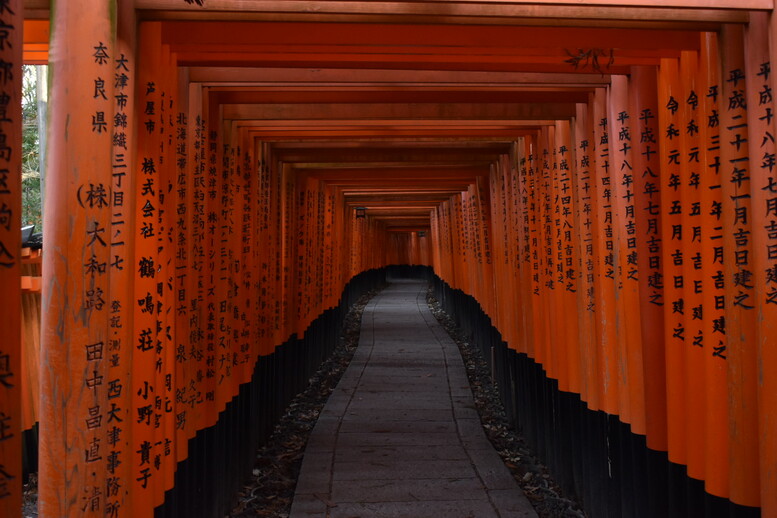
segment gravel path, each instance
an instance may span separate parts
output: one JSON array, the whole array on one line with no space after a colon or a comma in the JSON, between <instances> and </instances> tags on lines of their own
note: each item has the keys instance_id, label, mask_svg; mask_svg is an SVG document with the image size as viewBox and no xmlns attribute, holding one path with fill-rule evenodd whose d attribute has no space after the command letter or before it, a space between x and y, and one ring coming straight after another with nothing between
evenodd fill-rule
<instances>
[{"instance_id":1,"label":"gravel path","mask_svg":"<svg viewBox=\"0 0 777 518\"><path fill-rule=\"evenodd\" d=\"M307 441L321 410L349 364L359 343L361 317L365 306L378 291L373 291L360 298L347 315L343 328L342 341L331 356L311 379L307 389L293 400L267 442L257 453L257 460L251 478L239 493L237 503L228 517L233 518L262 517L288 518Z\"/></svg>"},{"instance_id":2,"label":"gravel path","mask_svg":"<svg viewBox=\"0 0 777 518\"><path fill-rule=\"evenodd\" d=\"M473 393L477 409L487 436L498 452L541 518L571 517L582 518L586 517L578 503L565 497L545 466L539 461L521 435L510 428L499 395L498 389L492 382L490 370L479 348L470 346L466 339L448 314L442 310L430 288L427 298L431 311L448 333L459 346Z\"/></svg>"}]
</instances>

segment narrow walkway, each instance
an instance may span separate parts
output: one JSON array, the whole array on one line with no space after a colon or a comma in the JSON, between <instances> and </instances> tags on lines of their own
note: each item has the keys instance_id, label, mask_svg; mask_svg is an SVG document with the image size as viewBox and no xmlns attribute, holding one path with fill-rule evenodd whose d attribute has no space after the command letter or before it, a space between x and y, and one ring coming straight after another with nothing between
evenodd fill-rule
<instances>
[{"instance_id":1,"label":"narrow walkway","mask_svg":"<svg viewBox=\"0 0 777 518\"><path fill-rule=\"evenodd\" d=\"M375 517L452 518L532 517L537 515L483 432L458 348L430 312L425 301L426 284L416 281L397 281L373 299L364 311L359 346L351 363L323 410L308 442L290 517L370 518Z\"/></svg>"}]
</instances>

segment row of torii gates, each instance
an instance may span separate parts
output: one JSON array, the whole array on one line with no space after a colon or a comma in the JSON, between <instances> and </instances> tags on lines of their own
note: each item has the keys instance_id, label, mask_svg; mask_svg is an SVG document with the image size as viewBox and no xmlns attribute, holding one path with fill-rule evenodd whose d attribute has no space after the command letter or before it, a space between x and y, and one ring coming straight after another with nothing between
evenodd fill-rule
<instances>
[{"instance_id":1,"label":"row of torii gates","mask_svg":"<svg viewBox=\"0 0 777 518\"><path fill-rule=\"evenodd\" d=\"M354 2L290 0L1 0L0 13L0 516L20 516L23 431L39 423L40 517L222 516L250 463L251 453L284 404L335 341L342 312L354 295L378 283L389 265L426 265L441 297L464 325L496 351L493 367L510 415L593 516L777 516L777 195L772 57L777 51L777 21L772 0L670 0ZM38 332L21 326L20 243L21 64L50 64L40 351L21 338Z\"/></svg>"}]
</instances>

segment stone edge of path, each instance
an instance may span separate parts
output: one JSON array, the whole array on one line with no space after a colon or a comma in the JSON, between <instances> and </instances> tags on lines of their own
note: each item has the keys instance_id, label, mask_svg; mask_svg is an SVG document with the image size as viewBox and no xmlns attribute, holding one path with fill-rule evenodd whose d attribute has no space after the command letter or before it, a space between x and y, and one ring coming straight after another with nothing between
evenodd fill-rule
<instances>
[{"instance_id":1,"label":"stone edge of path","mask_svg":"<svg viewBox=\"0 0 777 518\"><path fill-rule=\"evenodd\" d=\"M426 299L432 313L445 331L457 345L462 357L475 401L475 406L486 436L511 474L516 480L540 518L585 518L586 516L579 503L565 496L545 465L541 462L522 436L510 427L499 395L499 388L492 382L491 372L479 348L471 345L451 316L446 313L435 298L430 286Z\"/></svg>"},{"instance_id":2,"label":"stone edge of path","mask_svg":"<svg viewBox=\"0 0 777 518\"><path fill-rule=\"evenodd\" d=\"M294 398L269 438L257 451L257 460L251 476L244 484L231 511L226 516L230 518L266 517L285 518L289 516L307 442L314 427L320 419L321 411L351 362L360 338L361 316L369 301L382 290L378 289L369 292L360 298L349 310L344 322L342 340L333 353L312 377L307 388Z\"/></svg>"}]
</instances>

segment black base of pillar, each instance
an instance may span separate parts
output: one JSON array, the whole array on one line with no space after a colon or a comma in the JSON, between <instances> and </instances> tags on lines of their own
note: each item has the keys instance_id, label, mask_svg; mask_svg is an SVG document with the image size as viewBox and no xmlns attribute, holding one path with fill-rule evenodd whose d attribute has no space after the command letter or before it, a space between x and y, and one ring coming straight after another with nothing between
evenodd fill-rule
<instances>
[{"instance_id":1,"label":"black base of pillar","mask_svg":"<svg viewBox=\"0 0 777 518\"><path fill-rule=\"evenodd\" d=\"M487 362L491 361L493 348L495 380L509 420L514 428L520 432L547 466L566 495L576 499L589 516L600 518L725 518L755 518L761 515L759 508L745 507L706 493L702 482L689 477L685 467L669 462L667 453L648 449L644 436L632 433L629 425L621 422L618 417L589 409L579 395L559 390L557 381L547 377L542 366L526 355L509 349L477 301L461 291L453 289L436 276L432 276L434 294L444 310L450 315L468 338L471 345L481 349Z\"/></svg>"},{"instance_id":2,"label":"black base of pillar","mask_svg":"<svg viewBox=\"0 0 777 518\"><path fill-rule=\"evenodd\" d=\"M292 336L283 344L276 347L273 354L260 357L256 363L251 381L242 385L238 394L219 415L218 421L214 426L201 430L189 442L189 456L177 466L174 488L165 493L165 503L155 509L155 518L179 518L224 516L234 504L235 495L253 468L257 450L269 437L285 409L295 396L304 390L309 380L324 360L330 356L338 344L343 323L349 309L363 294L385 284L387 269L377 269L364 272L353 278L345 288L339 305L322 313L306 331L303 337Z\"/></svg>"}]
</instances>

